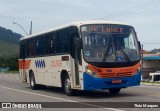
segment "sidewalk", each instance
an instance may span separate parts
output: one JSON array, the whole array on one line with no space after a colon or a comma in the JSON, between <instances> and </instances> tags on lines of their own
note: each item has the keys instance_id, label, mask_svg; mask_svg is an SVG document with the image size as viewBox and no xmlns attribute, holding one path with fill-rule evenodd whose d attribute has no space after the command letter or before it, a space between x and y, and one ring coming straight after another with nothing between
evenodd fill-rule
<instances>
[{"instance_id":1,"label":"sidewalk","mask_svg":"<svg viewBox=\"0 0 160 111\"><path fill-rule=\"evenodd\" d=\"M160 83L151 83L141 82L141 85L153 86L157 86L160 87Z\"/></svg>"}]
</instances>

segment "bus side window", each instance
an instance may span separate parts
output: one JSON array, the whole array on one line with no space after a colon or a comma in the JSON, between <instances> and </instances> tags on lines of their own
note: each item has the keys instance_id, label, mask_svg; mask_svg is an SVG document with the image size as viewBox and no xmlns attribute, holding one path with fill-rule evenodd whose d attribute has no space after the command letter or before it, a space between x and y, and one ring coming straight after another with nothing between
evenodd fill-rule
<instances>
[{"instance_id":1,"label":"bus side window","mask_svg":"<svg viewBox=\"0 0 160 111\"><path fill-rule=\"evenodd\" d=\"M38 56L40 56L44 55L44 35L40 35L42 36L38 36L36 40L36 53L37 51L36 55Z\"/></svg>"},{"instance_id":2,"label":"bus side window","mask_svg":"<svg viewBox=\"0 0 160 111\"><path fill-rule=\"evenodd\" d=\"M30 39L29 42L28 47L29 53L29 57L30 57L36 56L36 39L34 38L32 39Z\"/></svg>"},{"instance_id":3,"label":"bus side window","mask_svg":"<svg viewBox=\"0 0 160 111\"><path fill-rule=\"evenodd\" d=\"M55 46L56 40L55 42L56 38L55 32L52 32L45 35L45 53L46 55L55 54Z\"/></svg>"},{"instance_id":4,"label":"bus side window","mask_svg":"<svg viewBox=\"0 0 160 111\"><path fill-rule=\"evenodd\" d=\"M68 32L68 28L64 29L57 31L57 36L56 49L56 53L69 53L69 43Z\"/></svg>"},{"instance_id":5,"label":"bus side window","mask_svg":"<svg viewBox=\"0 0 160 111\"><path fill-rule=\"evenodd\" d=\"M27 40L24 40L20 42L20 47L19 58L22 59L26 58L27 56L27 50L28 52L27 47Z\"/></svg>"},{"instance_id":6,"label":"bus side window","mask_svg":"<svg viewBox=\"0 0 160 111\"><path fill-rule=\"evenodd\" d=\"M24 45L20 45L20 48L19 59L23 59L24 55Z\"/></svg>"}]
</instances>

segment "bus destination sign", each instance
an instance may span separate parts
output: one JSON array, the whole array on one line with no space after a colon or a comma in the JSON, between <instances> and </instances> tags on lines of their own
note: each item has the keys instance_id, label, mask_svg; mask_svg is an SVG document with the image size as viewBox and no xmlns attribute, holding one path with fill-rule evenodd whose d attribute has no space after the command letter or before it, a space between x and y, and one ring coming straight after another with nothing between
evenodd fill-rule
<instances>
[{"instance_id":1,"label":"bus destination sign","mask_svg":"<svg viewBox=\"0 0 160 111\"><path fill-rule=\"evenodd\" d=\"M126 34L130 33L130 29L129 31L130 27L126 26L114 25L89 25L86 27L86 31L93 32L102 32L111 33L115 33L119 34L117 33L121 34L125 34L128 33Z\"/></svg>"}]
</instances>

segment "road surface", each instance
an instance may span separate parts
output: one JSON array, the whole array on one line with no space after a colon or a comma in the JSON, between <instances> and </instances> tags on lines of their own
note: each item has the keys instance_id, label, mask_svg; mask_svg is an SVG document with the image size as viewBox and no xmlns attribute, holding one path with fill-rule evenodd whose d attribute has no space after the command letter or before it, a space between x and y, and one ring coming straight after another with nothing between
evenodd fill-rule
<instances>
[{"instance_id":1,"label":"road surface","mask_svg":"<svg viewBox=\"0 0 160 111\"><path fill-rule=\"evenodd\" d=\"M70 97L65 95L60 88L49 87L43 88L36 90L31 90L29 84L25 84L20 82L18 74L0 74L0 102L60 102L59 104L63 106L64 104L62 103L71 102L79 102L79 104L83 104L80 102L119 102L125 106L125 105L126 104L121 102L127 102L125 103L131 102L160 102L160 87L148 86L141 85L141 86L127 88L121 90L120 94L116 95L111 95L107 90L103 91L85 92L77 92L75 96L70 96ZM24 110L25 111L53 111L98 111L96 110L105 111L140 111L138 110L147 111L153 110L157 111L160 109L158 108L156 109L144 108L105 108L98 106L100 108L94 108L94 104L92 108L51 108L33 109L16 109L18 111ZM0 109L0 111L11 111L16 110L14 109ZM89 103L84 105L88 106L92 107L92 104Z\"/></svg>"}]
</instances>

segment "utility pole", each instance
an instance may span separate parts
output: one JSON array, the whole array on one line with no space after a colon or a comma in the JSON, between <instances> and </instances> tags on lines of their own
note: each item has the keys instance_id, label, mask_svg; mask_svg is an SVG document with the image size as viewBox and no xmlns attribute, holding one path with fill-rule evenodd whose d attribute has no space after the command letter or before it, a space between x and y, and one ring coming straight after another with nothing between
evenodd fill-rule
<instances>
[{"instance_id":1,"label":"utility pole","mask_svg":"<svg viewBox=\"0 0 160 111\"><path fill-rule=\"evenodd\" d=\"M143 80L143 55L144 57L143 52L143 45L140 46L142 46L141 57L141 64L142 76L141 74Z\"/></svg>"},{"instance_id":2,"label":"utility pole","mask_svg":"<svg viewBox=\"0 0 160 111\"><path fill-rule=\"evenodd\" d=\"M30 27L30 36L32 33L32 22L31 20Z\"/></svg>"}]
</instances>

